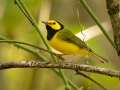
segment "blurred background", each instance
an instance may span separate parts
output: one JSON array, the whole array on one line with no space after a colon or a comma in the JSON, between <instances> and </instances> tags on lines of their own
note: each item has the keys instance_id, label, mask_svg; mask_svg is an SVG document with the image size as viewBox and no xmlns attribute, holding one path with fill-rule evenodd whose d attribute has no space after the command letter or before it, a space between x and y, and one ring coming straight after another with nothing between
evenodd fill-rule
<instances>
[{"instance_id":1,"label":"blurred background","mask_svg":"<svg viewBox=\"0 0 120 90\"><path fill-rule=\"evenodd\" d=\"M88 38L86 43L97 53L102 56L106 58L110 61L108 64L102 64L98 62L92 61L90 63L94 65L118 70L120 66L120 61L119 61L115 51L104 36L101 33L93 20L90 16L82 6L79 0L23 0L23 1L34 18L37 21L41 31L43 33L44 37L46 37L46 33L44 25L41 24L40 20L43 20L54 19L64 23L65 27L70 29L75 34L80 32L80 24L81 24L85 25L89 36L92 38ZM0 73L0 90L64 90L64 85L62 81L52 70L48 69L10 69L8 70L1 70ZM14 0L0 0L0 36L4 36L10 39L15 40L27 42L41 47L45 47L44 46L38 35L34 29L34 28L24 16L18 8L14 3ZM25 51L10 44L0 43L0 62L4 62L11 61L29 60L38 59L35 56ZM86 0L92 9L99 18L101 22L106 29L111 38L112 38L112 31L106 7L105 0ZM83 87L83 90L102 90L101 88L92 82L85 78L71 71L65 70L66 75L77 85L80 87ZM91 74L89 72L89 75L99 82L105 87L109 90L119 90L120 86L120 84L119 79L105 76L101 75ZM92 31L92 34L88 33Z\"/></svg>"}]
</instances>

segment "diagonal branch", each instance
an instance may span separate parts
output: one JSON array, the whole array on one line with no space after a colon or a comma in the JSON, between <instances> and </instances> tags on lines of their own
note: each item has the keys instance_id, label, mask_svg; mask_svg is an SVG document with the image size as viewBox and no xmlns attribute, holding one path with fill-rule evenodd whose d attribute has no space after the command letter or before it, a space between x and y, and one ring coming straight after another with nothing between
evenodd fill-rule
<instances>
[{"instance_id":1,"label":"diagonal branch","mask_svg":"<svg viewBox=\"0 0 120 90\"><path fill-rule=\"evenodd\" d=\"M35 29L36 31L39 35L44 44L48 50L49 51L51 52L51 49L48 44L44 38L44 37L41 32L36 22L36 20L35 22L32 16L26 7L26 5L20 0L15 0L15 3L17 6L21 11L24 15L29 21ZM65 86L66 89L70 90L68 86L69 86L67 80L67 78L65 76L63 71L59 70L59 75L60 73L62 77L61 78L63 79ZM55 62L57 62L57 60L54 56L53 54L49 53L52 58L54 61Z\"/></svg>"},{"instance_id":2,"label":"diagonal branch","mask_svg":"<svg viewBox=\"0 0 120 90\"><path fill-rule=\"evenodd\" d=\"M106 0L106 4L109 16L110 16L110 18L113 29L114 41L116 45L116 49L119 56L120 56L120 0Z\"/></svg>"},{"instance_id":3,"label":"diagonal branch","mask_svg":"<svg viewBox=\"0 0 120 90\"><path fill-rule=\"evenodd\" d=\"M80 71L77 71L77 75L78 74L86 78L99 86L104 90L107 90L102 84L90 77L86 74Z\"/></svg>"},{"instance_id":4,"label":"diagonal branch","mask_svg":"<svg viewBox=\"0 0 120 90\"><path fill-rule=\"evenodd\" d=\"M78 72L79 71L89 72L98 74L105 75L113 77L120 78L120 71L108 69L95 66L87 65L83 64L79 64L65 63L64 62L58 63L48 62L34 61L23 61L17 62L13 61L13 62L0 63L0 70L8 69L13 68L55 68L66 69L73 70Z\"/></svg>"},{"instance_id":5,"label":"diagonal branch","mask_svg":"<svg viewBox=\"0 0 120 90\"><path fill-rule=\"evenodd\" d=\"M107 33L103 26L101 24L99 19L94 13L87 3L86 0L79 0L82 4L86 10L95 22L99 27L102 32L108 40L113 47L115 48L115 44L114 43Z\"/></svg>"},{"instance_id":6,"label":"diagonal branch","mask_svg":"<svg viewBox=\"0 0 120 90\"><path fill-rule=\"evenodd\" d=\"M64 54L57 54L53 52L43 48L37 46L29 43L19 41L13 40L8 40L0 37L2 40L0 40L0 43L6 43L11 44L15 45L13 44L19 44L31 47L35 49L39 49L37 50L42 51L50 53L54 55L55 56L56 56L61 59L64 60L64 58L62 58L62 55ZM18 45L16 46L19 47Z\"/></svg>"}]
</instances>

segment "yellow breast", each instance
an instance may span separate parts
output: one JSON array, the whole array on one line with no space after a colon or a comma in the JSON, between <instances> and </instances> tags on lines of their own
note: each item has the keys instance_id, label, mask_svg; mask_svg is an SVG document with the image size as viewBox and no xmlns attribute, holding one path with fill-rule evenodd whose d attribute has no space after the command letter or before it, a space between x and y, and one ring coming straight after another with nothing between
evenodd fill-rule
<instances>
[{"instance_id":1,"label":"yellow breast","mask_svg":"<svg viewBox=\"0 0 120 90\"><path fill-rule=\"evenodd\" d=\"M64 54L81 54L79 55L84 56L88 55L89 52L85 49L81 48L73 43L72 43L65 41L64 41L60 39L55 36L55 37L52 38L49 42L52 47L61 52Z\"/></svg>"}]
</instances>

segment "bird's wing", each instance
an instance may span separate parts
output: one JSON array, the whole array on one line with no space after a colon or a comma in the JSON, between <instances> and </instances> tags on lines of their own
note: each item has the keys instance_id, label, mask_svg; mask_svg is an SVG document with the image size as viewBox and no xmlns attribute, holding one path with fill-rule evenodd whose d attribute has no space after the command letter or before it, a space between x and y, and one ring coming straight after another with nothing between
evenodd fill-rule
<instances>
[{"instance_id":1,"label":"bird's wing","mask_svg":"<svg viewBox=\"0 0 120 90\"><path fill-rule=\"evenodd\" d=\"M73 43L80 47L81 48L85 48L90 50L84 41L83 41L77 37L70 31L66 29L65 30L61 30L58 35L61 39L71 43Z\"/></svg>"},{"instance_id":2,"label":"bird's wing","mask_svg":"<svg viewBox=\"0 0 120 90\"><path fill-rule=\"evenodd\" d=\"M61 30L58 35L61 39L70 43L74 43L75 44L81 48L84 48L90 51L91 53L92 51L92 54L99 58L100 61L103 62L108 62L108 60L100 56L95 53L88 47L86 43L74 35L71 31L67 30L62 30L64 31Z\"/></svg>"}]
</instances>

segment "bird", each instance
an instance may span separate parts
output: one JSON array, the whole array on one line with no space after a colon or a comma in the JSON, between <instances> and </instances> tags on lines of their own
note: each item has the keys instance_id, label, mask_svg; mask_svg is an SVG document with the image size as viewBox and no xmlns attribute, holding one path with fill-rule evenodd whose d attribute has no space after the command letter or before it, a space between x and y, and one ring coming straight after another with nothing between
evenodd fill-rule
<instances>
[{"instance_id":1,"label":"bird","mask_svg":"<svg viewBox=\"0 0 120 90\"><path fill-rule=\"evenodd\" d=\"M108 60L104 58L99 55L96 54L93 50L89 48L87 44L82 40L76 36L68 29L66 29L62 23L56 20L49 20L47 21L42 21L42 23L44 23L46 27L47 33L47 37L46 37L51 46L58 51L59 51L64 54L67 55L73 55L78 54L84 57L87 57L92 55L98 58L99 61L103 63L108 62Z\"/></svg>"}]
</instances>

